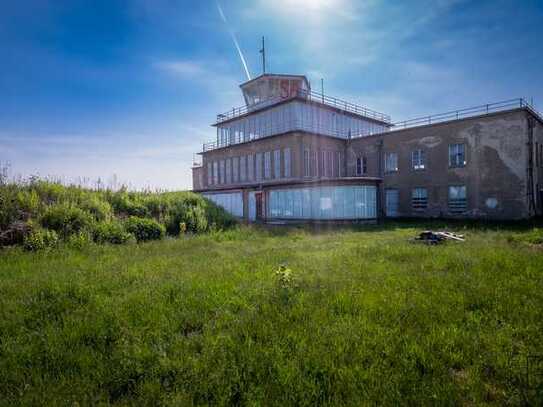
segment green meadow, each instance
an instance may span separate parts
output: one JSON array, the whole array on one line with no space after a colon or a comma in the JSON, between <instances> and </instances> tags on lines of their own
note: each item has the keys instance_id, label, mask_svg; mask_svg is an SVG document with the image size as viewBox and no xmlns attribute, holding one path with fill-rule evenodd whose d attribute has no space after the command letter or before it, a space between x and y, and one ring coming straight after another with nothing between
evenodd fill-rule
<instances>
[{"instance_id":1,"label":"green meadow","mask_svg":"<svg viewBox=\"0 0 543 407\"><path fill-rule=\"evenodd\" d=\"M538 405L543 399L543 231L533 224L511 225L405 222L347 228L243 227L123 245L88 243L76 246L67 241L51 249L29 251L17 246L0 250L0 405L304 405ZM466 235L466 241L429 246L409 241L421 229L444 228Z\"/></svg>"}]
</instances>

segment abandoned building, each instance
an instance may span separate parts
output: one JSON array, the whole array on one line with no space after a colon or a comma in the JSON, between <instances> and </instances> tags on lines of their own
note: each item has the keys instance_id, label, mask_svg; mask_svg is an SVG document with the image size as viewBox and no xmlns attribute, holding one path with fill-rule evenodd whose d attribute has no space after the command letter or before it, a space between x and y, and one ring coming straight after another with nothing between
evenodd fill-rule
<instances>
[{"instance_id":1,"label":"abandoned building","mask_svg":"<svg viewBox=\"0 0 543 407\"><path fill-rule=\"evenodd\" d=\"M521 98L395 123L385 114L312 91L306 76L295 75L264 74L240 85L246 105L217 116L215 141L204 144L193 167L193 189L223 207L236 217L251 221L274 222L301 221L371 221L381 217L431 217L454 218L523 219L543 214L543 119L532 106Z\"/></svg>"}]
</instances>

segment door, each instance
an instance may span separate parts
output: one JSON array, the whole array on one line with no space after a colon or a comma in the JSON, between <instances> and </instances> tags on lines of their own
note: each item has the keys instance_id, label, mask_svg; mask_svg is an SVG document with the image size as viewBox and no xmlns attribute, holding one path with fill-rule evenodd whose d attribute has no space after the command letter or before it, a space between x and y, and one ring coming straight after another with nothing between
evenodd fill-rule
<instances>
[{"instance_id":1,"label":"door","mask_svg":"<svg viewBox=\"0 0 543 407\"><path fill-rule=\"evenodd\" d=\"M396 189L385 189L385 213L387 217L398 217L399 195L399 191Z\"/></svg>"},{"instance_id":2,"label":"door","mask_svg":"<svg viewBox=\"0 0 543 407\"><path fill-rule=\"evenodd\" d=\"M258 221L262 221L263 219L263 196L262 192L256 192L255 194L256 208L256 220Z\"/></svg>"}]
</instances>

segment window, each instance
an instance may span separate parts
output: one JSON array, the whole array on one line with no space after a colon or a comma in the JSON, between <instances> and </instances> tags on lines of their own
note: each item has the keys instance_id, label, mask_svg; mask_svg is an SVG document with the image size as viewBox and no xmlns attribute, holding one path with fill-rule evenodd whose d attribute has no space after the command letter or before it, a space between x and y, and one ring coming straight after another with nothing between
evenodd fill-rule
<instances>
[{"instance_id":1,"label":"window","mask_svg":"<svg viewBox=\"0 0 543 407\"><path fill-rule=\"evenodd\" d=\"M337 177L341 177L342 173L342 166L341 153L339 150L337 153L336 151L337 169Z\"/></svg>"},{"instance_id":2,"label":"window","mask_svg":"<svg viewBox=\"0 0 543 407\"><path fill-rule=\"evenodd\" d=\"M268 151L264 153L264 178L266 179L270 179L271 177L271 153L272 152Z\"/></svg>"},{"instance_id":3,"label":"window","mask_svg":"<svg viewBox=\"0 0 543 407\"><path fill-rule=\"evenodd\" d=\"M320 162L319 166L320 176L323 177L326 175L326 155L325 151L321 151L320 154Z\"/></svg>"},{"instance_id":4,"label":"window","mask_svg":"<svg viewBox=\"0 0 543 407\"><path fill-rule=\"evenodd\" d=\"M233 176L233 183L235 183L239 182L239 157L234 157L232 160L233 168L233 172L232 170Z\"/></svg>"},{"instance_id":5,"label":"window","mask_svg":"<svg viewBox=\"0 0 543 407\"><path fill-rule=\"evenodd\" d=\"M213 184L213 177L212 162L208 162L207 165L207 182L208 186Z\"/></svg>"},{"instance_id":6,"label":"window","mask_svg":"<svg viewBox=\"0 0 543 407\"><path fill-rule=\"evenodd\" d=\"M256 154L255 165L255 172L256 180L258 181L262 180L262 167L263 155L262 153L258 153Z\"/></svg>"},{"instance_id":7,"label":"window","mask_svg":"<svg viewBox=\"0 0 543 407\"><path fill-rule=\"evenodd\" d=\"M318 167L318 161L317 156L318 158L318 152L316 151L311 151L311 165L310 163L311 171L311 175L314 176L318 176L318 170L317 165Z\"/></svg>"},{"instance_id":8,"label":"window","mask_svg":"<svg viewBox=\"0 0 543 407\"><path fill-rule=\"evenodd\" d=\"M364 157L358 157L356 163L356 175L363 175L367 173L367 159L364 155Z\"/></svg>"},{"instance_id":9,"label":"window","mask_svg":"<svg viewBox=\"0 0 543 407\"><path fill-rule=\"evenodd\" d=\"M232 182L232 162L230 158L229 158L227 159L226 160L226 184L231 184Z\"/></svg>"},{"instance_id":10,"label":"window","mask_svg":"<svg viewBox=\"0 0 543 407\"><path fill-rule=\"evenodd\" d=\"M283 150L284 158L284 174L285 178L290 178L291 176L291 153L290 148L286 148Z\"/></svg>"},{"instance_id":11,"label":"window","mask_svg":"<svg viewBox=\"0 0 543 407\"><path fill-rule=\"evenodd\" d=\"M280 150L275 150L274 153L274 177L277 178L281 178L281 167Z\"/></svg>"},{"instance_id":12,"label":"window","mask_svg":"<svg viewBox=\"0 0 543 407\"><path fill-rule=\"evenodd\" d=\"M448 201L449 211L455 213L459 213L465 211L467 207L466 192L466 187L462 185L460 186L449 186Z\"/></svg>"},{"instance_id":13,"label":"window","mask_svg":"<svg viewBox=\"0 0 543 407\"><path fill-rule=\"evenodd\" d=\"M224 160L220 160L219 171L219 180L221 184L224 184L225 182L225 162Z\"/></svg>"},{"instance_id":14,"label":"window","mask_svg":"<svg viewBox=\"0 0 543 407\"><path fill-rule=\"evenodd\" d=\"M397 172L398 170L398 157L397 153L385 153L385 172Z\"/></svg>"},{"instance_id":15,"label":"window","mask_svg":"<svg viewBox=\"0 0 543 407\"><path fill-rule=\"evenodd\" d=\"M412 191L412 208L415 210L422 210L427 208L428 200L427 188L414 188Z\"/></svg>"},{"instance_id":16,"label":"window","mask_svg":"<svg viewBox=\"0 0 543 407\"><path fill-rule=\"evenodd\" d=\"M412 168L415 170L421 170L425 169L425 156L424 151L419 149L420 150L416 150L412 151Z\"/></svg>"},{"instance_id":17,"label":"window","mask_svg":"<svg viewBox=\"0 0 543 407\"><path fill-rule=\"evenodd\" d=\"M334 168L333 165L333 153L332 151L328 151L327 153L326 172L326 176L328 177L332 177Z\"/></svg>"},{"instance_id":18,"label":"window","mask_svg":"<svg viewBox=\"0 0 543 407\"><path fill-rule=\"evenodd\" d=\"M304 175L305 177L309 177L310 175L310 160L309 162L310 151L308 150L304 150Z\"/></svg>"},{"instance_id":19,"label":"window","mask_svg":"<svg viewBox=\"0 0 543 407\"><path fill-rule=\"evenodd\" d=\"M213 184L217 185L219 182L219 163L217 162L213 162Z\"/></svg>"},{"instance_id":20,"label":"window","mask_svg":"<svg viewBox=\"0 0 543 407\"><path fill-rule=\"evenodd\" d=\"M254 181L254 156L253 154L249 154L247 158L247 168L248 180L250 181Z\"/></svg>"},{"instance_id":21,"label":"window","mask_svg":"<svg viewBox=\"0 0 543 407\"><path fill-rule=\"evenodd\" d=\"M245 182L247 179L247 160L246 156L241 156L240 159L240 180L241 182Z\"/></svg>"},{"instance_id":22,"label":"window","mask_svg":"<svg viewBox=\"0 0 543 407\"><path fill-rule=\"evenodd\" d=\"M449 144L449 167L454 168L459 167L463 167L466 165L465 154L465 144Z\"/></svg>"}]
</instances>

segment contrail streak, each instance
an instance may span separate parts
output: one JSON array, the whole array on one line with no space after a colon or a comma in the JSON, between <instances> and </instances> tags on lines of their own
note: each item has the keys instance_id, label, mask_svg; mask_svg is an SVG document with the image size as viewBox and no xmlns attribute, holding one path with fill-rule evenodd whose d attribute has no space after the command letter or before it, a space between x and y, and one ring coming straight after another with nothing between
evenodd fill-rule
<instances>
[{"instance_id":1,"label":"contrail streak","mask_svg":"<svg viewBox=\"0 0 543 407\"><path fill-rule=\"evenodd\" d=\"M243 66L248 79L249 80L251 80L251 76L249 72L247 64L243 54L236 37L234 32L233 31L229 26L226 18L220 5L218 1L216 2L217 8L221 18L227 27L227 28L232 39L237 50Z\"/></svg>"}]
</instances>

